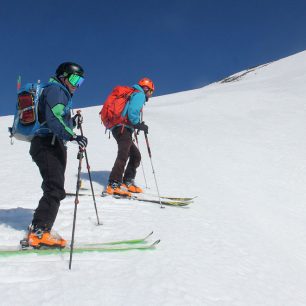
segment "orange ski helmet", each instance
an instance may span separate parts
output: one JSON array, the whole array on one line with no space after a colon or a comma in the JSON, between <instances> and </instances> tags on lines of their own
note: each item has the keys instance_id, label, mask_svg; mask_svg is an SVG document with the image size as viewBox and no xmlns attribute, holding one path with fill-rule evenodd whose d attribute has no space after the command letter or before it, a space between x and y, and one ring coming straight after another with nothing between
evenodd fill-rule
<instances>
[{"instance_id":1,"label":"orange ski helmet","mask_svg":"<svg viewBox=\"0 0 306 306\"><path fill-rule=\"evenodd\" d=\"M154 91L155 87L153 81L148 78L145 78L141 79L138 83L138 85L142 86L141 87L145 86L149 88L152 91Z\"/></svg>"}]
</instances>

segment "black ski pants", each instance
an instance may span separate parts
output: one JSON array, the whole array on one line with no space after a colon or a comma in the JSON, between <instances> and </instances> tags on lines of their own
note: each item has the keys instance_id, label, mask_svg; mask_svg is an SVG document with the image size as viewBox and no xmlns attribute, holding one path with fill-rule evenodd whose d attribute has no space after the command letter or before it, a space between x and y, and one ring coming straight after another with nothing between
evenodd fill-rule
<instances>
[{"instance_id":1,"label":"black ski pants","mask_svg":"<svg viewBox=\"0 0 306 306\"><path fill-rule=\"evenodd\" d=\"M136 169L139 167L141 159L141 155L137 147L134 143L132 139L132 132L130 129L120 126L113 129L112 132L113 136L116 140L118 145L118 150L117 157L115 161L114 165L110 174L109 182L116 181L121 183L122 181L134 179L136 175ZM125 170L125 167L128 160L129 159L128 165Z\"/></svg>"},{"instance_id":2,"label":"black ski pants","mask_svg":"<svg viewBox=\"0 0 306 306\"><path fill-rule=\"evenodd\" d=\"M54 144L52 144L52 137L36 137L31 141L30 154L34 162L36 163L38 167L43 180L41 187L43 191L43 195L39 202L38 206L35 211L32 222L33 225L44 229L51 230L56 218L60 204L60 201L65 198L64 182L65 180L65 173L67 158L67 153L66 148L62 141L55 138Z\"/></svg>"}]
</instances>

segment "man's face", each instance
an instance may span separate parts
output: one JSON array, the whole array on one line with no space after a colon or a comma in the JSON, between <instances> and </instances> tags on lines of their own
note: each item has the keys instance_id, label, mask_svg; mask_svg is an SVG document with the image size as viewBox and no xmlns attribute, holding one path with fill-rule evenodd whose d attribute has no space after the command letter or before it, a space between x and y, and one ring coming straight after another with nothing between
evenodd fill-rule
<instances>
[{"instance_id":1,"label":"man's face","mask_svg":"<svg viewBox=\"0 0 306 306\"><path fill-rule=\"evenodd\" d=\"M149 87L145 86L144 85L143 89L145 93L147 99L149 99L153 94L153 89L152 91Z\"/></svg>"}]
</instances>

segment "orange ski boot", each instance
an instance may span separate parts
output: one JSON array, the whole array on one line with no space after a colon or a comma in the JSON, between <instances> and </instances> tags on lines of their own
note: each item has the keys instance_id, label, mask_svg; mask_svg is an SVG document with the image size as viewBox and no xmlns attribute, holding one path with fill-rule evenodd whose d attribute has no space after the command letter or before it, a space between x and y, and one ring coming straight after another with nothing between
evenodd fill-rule
<instances>
[{"instance_id":1,"label":"orange ski boot","mask_svg":"<svg viewBox=\"0 0 306 306\"><path fill-rule=\"evenodd\" d=\"M117 195L125 197L130 197L132 196L131 193L125 190L121 189L121 184L117 182L114 181L109 183L106 189L106 193L110 195Z\"/></svg>"},{"instance_id":2,"label":"orange ski boot","mask_svg":"<svg viewBox=\"0 0 306 306\"><path fill-rule=\"evenodd\" d=\"M53 248L63 248L67 245L65 244L68 242L58 235L54 235L49 232L51 231L40 229L42 228L34 228L29 232L28 237L28 244L34 248L39 248L43 246Z\"/></svg>"},{"instance_id":3,"label":"orange ski boot","mask_svg":"<svg viewBox=\"0 0 306 306\"><path fill-rule=\"evenodd\" d=\"M140 187L135 185L134 180L125 180L123 184L122 183L122 187L129 191L129 192L136 193L143 193L142 187L141 189Z\"/></svg>"}]
</instances>

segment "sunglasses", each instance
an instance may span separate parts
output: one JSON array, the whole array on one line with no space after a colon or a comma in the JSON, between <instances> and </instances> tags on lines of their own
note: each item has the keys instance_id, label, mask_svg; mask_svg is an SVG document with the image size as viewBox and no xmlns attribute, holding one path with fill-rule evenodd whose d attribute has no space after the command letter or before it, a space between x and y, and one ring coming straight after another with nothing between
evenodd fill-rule
<instances>
[{"instance_id":1,"label":"sunglasses","mask_svg":"<svg viewBox=\"0 0 306 306\"><path fill-rule=\"evenodd\" d=\"M151 95L149 96L153 95L153 93L154 91L148 88L146 88L145 91L145 93Z\"/></svg>"},{"instance_id":2,"label":"sunglasses","mask_svg":"<svg viewBox=\"0 0 306 306\"><path fill-rule=\"evenodd\" d=\"M71 74L68 79L69 83L74 87L80 87L82 83L83 83L85 79L84 78L80 76L75 74Z\"/></svg>"}]
</instances>

